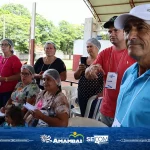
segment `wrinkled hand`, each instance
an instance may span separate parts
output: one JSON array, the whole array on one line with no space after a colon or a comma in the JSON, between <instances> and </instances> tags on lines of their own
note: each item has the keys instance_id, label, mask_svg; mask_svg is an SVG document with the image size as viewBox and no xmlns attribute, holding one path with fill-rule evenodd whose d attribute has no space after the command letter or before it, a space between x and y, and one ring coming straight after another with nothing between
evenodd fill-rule
<instances>
[{"instance_id":1,"label":"wrinkled hand","mask_svg":"<svg viewBox=\"0 0 150 150\"><path fill-rule=\"evenodd\" d=\"M93 79L97 79L98 77L98 75L96 75L100 72L102 72L105 76L105 74L104 70L103 70L101 65L97 64L95 65L91 65L89 68L89 72L92 80Z\"/></svg>"},{"instance_id":2,"label":"wrinkled hand","mask_svg":"<svg viewBox=\"0 0 150 150\"><path fill-rule=\"evenodd\" d=\"M40 110L36 109L33 111L31 111L32 116L37 119L42 119L43 118L43 114Z\"/></svg>"}]
</instances>

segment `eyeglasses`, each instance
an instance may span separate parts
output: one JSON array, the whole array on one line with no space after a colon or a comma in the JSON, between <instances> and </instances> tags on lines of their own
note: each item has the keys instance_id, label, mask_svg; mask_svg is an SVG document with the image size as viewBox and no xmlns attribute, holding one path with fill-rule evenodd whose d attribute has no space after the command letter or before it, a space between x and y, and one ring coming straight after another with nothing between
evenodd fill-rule
<instances>
[{"instance_id":1,"label":"eyeglasses","mask_svg":"<svg viewBox=\"0 0 150 150\"><path fill-rule=\"evenodd\" d=\"M32 74L28 73L21 72L21 76L29 77L28 76Z\"/></svg>"},{"instance_id":2,"label":"eyeglasses","mask_svg":"<svg viewBox=\"0 0 150 150\"><path fill-rule=\"evenodd\" d=\"M7 47L10 45L8 44L0 44L1 48L2 46Z\"/></svg>"}]
</instances>

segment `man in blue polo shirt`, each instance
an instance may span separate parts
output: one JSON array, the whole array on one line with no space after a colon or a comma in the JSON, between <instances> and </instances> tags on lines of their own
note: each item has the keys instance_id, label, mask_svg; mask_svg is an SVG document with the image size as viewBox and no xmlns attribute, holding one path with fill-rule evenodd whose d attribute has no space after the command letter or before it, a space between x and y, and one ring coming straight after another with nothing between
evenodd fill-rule
<instances>
[{"instance_id":1,"label":"man in blue polo shirt","mask_svg":"<svg viewBox=\"0 0 150 150\"><path fill-rule=\"evenodd\" d=\"M118 96L117 105L114 122L112 126L115 127L149 127L150 125L150 4L146 4L144 5L140 5L133 8L130 12L131 13L121 15L116 19L114 24L117 29L124 29L125 40L126 40L129 55L137 61L138 62L134 64L126 70L123 77L119 95Z\"/></svg>"}]
</instances>

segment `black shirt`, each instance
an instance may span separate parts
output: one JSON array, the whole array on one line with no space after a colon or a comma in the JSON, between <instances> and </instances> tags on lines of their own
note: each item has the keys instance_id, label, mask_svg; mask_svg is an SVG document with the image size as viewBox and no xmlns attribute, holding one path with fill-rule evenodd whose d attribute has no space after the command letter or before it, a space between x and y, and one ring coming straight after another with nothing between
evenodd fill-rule
<instances>
[{"instance_id":1,"label":"black shirt","mask_svg":"<svg viewBox=\"0 0 150 150\"><path fill-rule=\"evenodd\" d=\"M65 71L66 71L66 67L64 63L60 58L56 58L54 62L51 63L53 64L44 64L43 59L43 57L42 57L40 58L36 61L36 62L34 66L35 72L37 74L38 74L42 71L45 71L49 69L56 69L59 73L59 74ZM44 87L40 85L40 79L36 79L37 85L38 83L39 88L43 90L44 88Z\"/></svg>"}]
</instances>

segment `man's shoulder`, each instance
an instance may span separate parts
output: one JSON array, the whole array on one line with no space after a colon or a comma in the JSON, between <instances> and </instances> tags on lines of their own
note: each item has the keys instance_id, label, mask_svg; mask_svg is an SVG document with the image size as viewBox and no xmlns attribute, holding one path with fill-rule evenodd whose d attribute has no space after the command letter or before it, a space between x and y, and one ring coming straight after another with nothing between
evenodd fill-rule
<instances>
[{"instance_id":1,"label":"man's shoulder","mask_svg":"<svg viewBox=\"0 0 150 150\"><path fill-rule=\"evenodd\" d=\"M100 51L99 55L105 54L104 55L110 54L113 48L113 46L106 48L101 51Z\"/></svg>"},{"instance_id":2,"label":"man's shoulder","mask_svg":"<svg viewBox=\"0 0 150 150\"><path fill-rule=\"evenodd\" d=\"M102 50L104 52L108 52L112 51L113 47L114 46L111 46Z\"/></svg>"}]
</instances>

